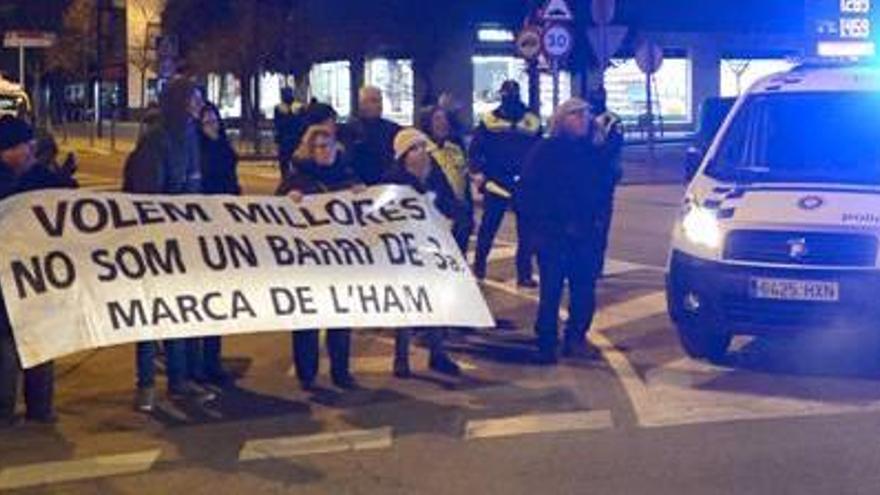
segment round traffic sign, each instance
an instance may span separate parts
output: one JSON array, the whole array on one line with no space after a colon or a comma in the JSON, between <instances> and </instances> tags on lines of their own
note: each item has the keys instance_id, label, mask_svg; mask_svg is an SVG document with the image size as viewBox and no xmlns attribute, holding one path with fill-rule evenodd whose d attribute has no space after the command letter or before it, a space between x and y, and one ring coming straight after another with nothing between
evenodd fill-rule
<instances>
[{"instance_id":1,"label":"round traffic sign","mask_svg":"<svg viewBox=\"0 0 880 495\"><path fill-rule=\"evenodd\" d=\"M542 43L540 32L537 28L529 27L522 30L519 34L516 41L516 46L519 53L523 58L531 60L535 58L540 52L542 47L541 43Z\"/></svg>"},{"instance_id":2,"label":"round traffic sign","mask_svg":"<svg viewBox=\"0 0 880 495\"><path fill-rule=\"evenodd\" d=\"M661 47L652 41L645 41L637 48L635 56L638 67L644 73L650 75L655 73L661 68L663 61L663 51Z\"/></svg>"},{"instance_id":3,"label":"round traffic sign","mask_svg":"<svg viewBox=\"0 0 880 495\"><path fill-rule=\"evenodd\" d=\"M544 51L549 57L556 58L560 58L569 54L573 47L573 41L572 32L567 27L559 25L554 25L545 30L542 38Z\"/></svg>"}]
</instances>

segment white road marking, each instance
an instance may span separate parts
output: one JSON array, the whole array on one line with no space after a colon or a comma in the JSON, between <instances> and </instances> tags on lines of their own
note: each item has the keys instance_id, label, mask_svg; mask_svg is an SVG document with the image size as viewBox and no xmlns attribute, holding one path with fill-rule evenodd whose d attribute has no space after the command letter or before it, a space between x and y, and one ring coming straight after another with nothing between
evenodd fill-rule
<instances>
[{"instance_id":1,"label":"white road marking","mask_svg":"<svg viewBox=\"0 0 880 495\"><path fill-rule=\"evenodd\" d=\"M102 456L76 460L51 462L4 468L0 471L0 490L14 489L59 483L85 480L138 473L149 471L161 455L161 449L151 450L127 454Z\"/></svg>"},{"instance_id":2,"label":"white road marking","mask_svg":"<svg viewBox=\"0 0 880 495\"><path fill-rule=\"evenodd\" d=\"M382 449L391 447L393 442L392 437L392 429L388 427L369 430L355 430L332 432L313 435L276 438L253 440L246 442L239 454L239 461L247 461L273 459L283 459L308 455Z\"/></svg>"},{"instance_id":3,"label":"white road marking","mask_svg":"<svg viewBox=\"0 0 880 495\"><path fill-rule=\"evenodd\" d=\"M516 416L504 418L468 421L465 433L465 440L518 436L530 434L551 433L570 431L599 430L609 429L613 427L613 423L610 411L606 410L596 411L529 415Z\"/></svg>"},{"instance_id":4,"label":"white road marking","mask_svg":"<svg viewBox=\"0 0 880 495\"><path fill-rule=\"evenodd\" d=\"M644 383L624 354L616 349L611 341L604 335L603 331L662 314L666 312L666 300L664 291L658 291L648 295L599 309L588 336L591 342L600 348L603 356L618 377L630 400L639 423L642 424L643 418L650 417L653 399ZM540 299L534 294L521 292L502 283L489 280L484 280L483 285L536 302ZM563 318L568 318L568 312L561 308L560 313Z\"/></svg>"}]
</instances>

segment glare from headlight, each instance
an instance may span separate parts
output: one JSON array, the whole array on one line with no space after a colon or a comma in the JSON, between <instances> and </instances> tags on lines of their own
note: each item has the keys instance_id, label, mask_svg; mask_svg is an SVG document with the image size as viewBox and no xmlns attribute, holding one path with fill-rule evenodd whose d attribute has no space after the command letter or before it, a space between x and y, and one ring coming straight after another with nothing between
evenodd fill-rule
<instances>
[{"instance_id":1,"label":"glare from headlight","mask_svg":"<svg viewBox=\"0 0 880 495\"><path fill-rule=\"evenodd\" d=\"M712 249L716 249L720 247L722 235L716 215L714 211L695 206L682 218L682 227L686 238L692 243Z\"/></svg>"}]
</instances>

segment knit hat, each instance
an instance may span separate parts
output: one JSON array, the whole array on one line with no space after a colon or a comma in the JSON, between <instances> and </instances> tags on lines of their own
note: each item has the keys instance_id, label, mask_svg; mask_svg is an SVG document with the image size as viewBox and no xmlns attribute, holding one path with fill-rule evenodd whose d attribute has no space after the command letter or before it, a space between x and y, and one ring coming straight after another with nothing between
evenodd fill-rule
<instances>
[{"instance_id":1,"label":"knit hat","mask_svg":"<svg viewBox=\"0 0 880 495\"><path fill-rule=\"evenodd\" d=\"M588 111L590 108L589 104L581 98L574 97L566 101L558 106L550 120L550 131L551 135L557 135L561 130L562 121L569 115L575 113Z\"/></svg>"},{"instance_id":2,"label":"knit hat","mask_svg":"<svg viewBox=\"0 0 880 495\"><path fill-rule=\"evenodd\" d=\"M437 148L426 135L417 129L410 127L402 130L397 133L394 139L393 146L394 150L395 160L399 160L416 145L423 143L427 146L429 152L433 151Z\"/></svg>"},{"instance_id":3,"label":"knit hat","mask_svg":"<svg viewBox=\"0 0 880 495\"><path fill-rule=\"evenodd\" d=\"M5 151L26 142L28 142L34 139L34 133L32 129L24 120L11 116L7 115L0 118L0 151Z\"/></svg>"},{"instance_id":4,"label":"knit hat","mask_svg":"<svg viewBox=\"0 0 880 495\"><path fill-rule=\"evenodd\" d=\"M305 127L308 128L309 126L322 124L329 119L336 120L338 114L334 108L330 105L324 103L316 102L309 104L305 111L304 118Z\"/></svg>"}]
</instances>

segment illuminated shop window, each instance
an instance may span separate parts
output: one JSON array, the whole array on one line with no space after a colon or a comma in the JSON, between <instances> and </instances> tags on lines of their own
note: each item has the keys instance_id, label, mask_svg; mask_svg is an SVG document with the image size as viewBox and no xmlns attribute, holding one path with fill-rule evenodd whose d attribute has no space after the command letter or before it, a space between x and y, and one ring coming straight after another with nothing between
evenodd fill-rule
<instances>
[{"instance_id":1,"label":"illuminated shop window","mask_svg":"<svg viewBox=\"0 0 880 495\"><path fill-rule=\"evenodd\" d=\"M350 65L348 61L335 61L316 64L312 67L309 77L311 96L321 102L329 104L334 108L341 117L347 117L351 112L351 80Z\"/></svg>"},{"instance_id":2,"label":"illuminated shop window","mask_svg":"<svg viewBox=\"0 0 880 495\"><path fill-rule=\"evenodd\" d=\"M293 77L287 78L284 74L274 73L263 73L260 79L260 110L264 117L272 118L276 106L281 103L281 98L280 94L281 88L287 85L293 86Z\"/></svg>"},{"instance_id":3,"label":"illuminated shop window","mask_svg":"<svg viewBox=\"0 0 880 495\"><path fill-rule=\"evenodd\" d=\"M510 56L473 56L472 61L474 72L473 114L476 122L483 116L496 108L500 103L499 89L504 81L512 79L520 83L522 100L527 103L529 89L526 63L521 59Z\"/></svg>"},{"instance_id":4,"label":"illuminated shop window","mask_svg":"<svg viewBox=\"0 0 880 495\"><path fill-rule=\"evenodd\" d=\"M241 106L241 85L239 79L231 74L220 75L218 74L209 74L207 78L207 98L217 106L223 118L240 118L242 109Z\"/></svg>"},{"instance_id":5,"label":"illuminated shop window","mask_svg":"<svg viewBox=\"0 0 880 495\"><path fill-rule=\"evenodd\" d=\"M415 102L414 87L414 74L411 60L398 59L396 60L382 59L367 60L365 78L367 85L378 87L383 93L384 117L404 126L412 125L414 121Z\"/></svg>"},{"instance_id":6,"label":"illuminated shop window","mask_svg":"<svg viewBox=\"0 0 880 495\"><path fill-rule=\"evenodd\" d=\"M544 74L542 73L540 77L540 86L541 118L546 122L553 115L553 79L551 74ZM559 104L563 103L572 96L572 81L571 74L566 71L561 71L559 81Z\"/></svg>"},{"instance_id":7,"label":"illuminated shop window","mask_svg":"<svg viewBox=\"0 0 880 495\"><path fill-rule=\"evenodd\" d=\"M665 123L676 122L688 123L692 121L692 94L691 75L692 71L691 60L684 58L671 58L664 61L661 68L654 76L654 114L661 114ZM646 83L645 76L638 68L633 59L617 59L612 61L612 67L606 72L605 81L609 108L628 120L635 120L646 111Z\"/></svg>"},{"instance_id":8,"label":"illuminated shop window","mask_svg":"<svg viewBox=\"0 0 880 495\"><path fill-rule=\"evenodd\" d=\"M794 67L794 63L784 59L722 59L720 69L721 80L720 93L722 97L732 97L739 96L758 80L773 73L784 72Z\"/></svg>"}]
</instances>

